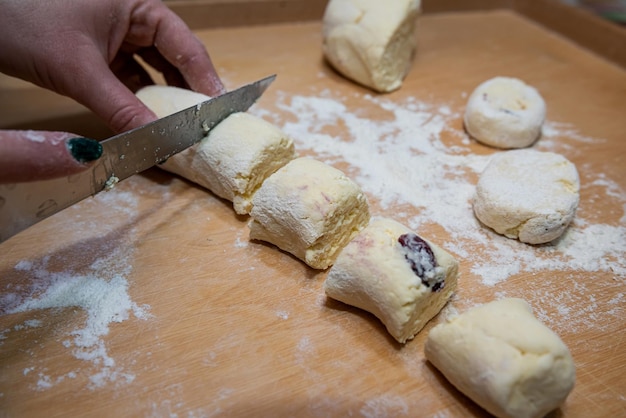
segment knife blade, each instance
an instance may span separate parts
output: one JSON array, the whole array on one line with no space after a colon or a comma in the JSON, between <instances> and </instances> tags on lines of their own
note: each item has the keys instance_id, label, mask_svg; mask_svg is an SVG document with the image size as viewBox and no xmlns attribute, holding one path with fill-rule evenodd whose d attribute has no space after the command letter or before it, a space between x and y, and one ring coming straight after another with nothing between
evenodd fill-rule
<instances>
[{"instance_id":1,"label":"knife blade","mask_svg":"<svg viewBox=\"0 0 626 418\"><path fill-rule=\"evenodd\" d=\"M0 243L32 225L86 198L113 187L118 182L164 161L173 155L186 149L203 139L213 127L233 113L247 110L263 93L277 76L273 75L211 99L148 124L102 141L103 153L98 162L84 172L66 177L34 182L0 185Z\"/></svg>"}]
</instances>

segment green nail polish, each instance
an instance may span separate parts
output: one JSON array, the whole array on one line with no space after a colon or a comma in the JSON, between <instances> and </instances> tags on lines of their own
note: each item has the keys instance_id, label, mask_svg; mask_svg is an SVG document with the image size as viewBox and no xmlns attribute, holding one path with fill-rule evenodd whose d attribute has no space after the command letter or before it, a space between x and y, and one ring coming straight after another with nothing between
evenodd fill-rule
<instances>
[{"instance_id":1,"label":"green nail polish","mask_svg":"<svg viewBox=\"0 0 626 418\"><path fill-rule=\"evenodd\" d=\"M74 158L81 163L85 163L96 160L102 155L103 151L102 145L98 141L82 137L75 138L72 138L67 141L67 145L70 152Z\"/></svg>"}]
</instances>

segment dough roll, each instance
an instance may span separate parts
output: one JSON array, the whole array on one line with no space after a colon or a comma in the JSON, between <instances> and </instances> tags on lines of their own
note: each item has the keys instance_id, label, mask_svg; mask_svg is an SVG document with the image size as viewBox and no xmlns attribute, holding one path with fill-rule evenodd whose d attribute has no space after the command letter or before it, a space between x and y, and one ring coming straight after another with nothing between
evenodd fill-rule
<instances>
[{"instance_id":1,"label":"dough roll","mask_svg":"<svg viewBox=\"0 0 626 418\"><path fill-rule=\"evenodd\" d=\"M211 191L218 196L233 202L233 207L239 215L250 213L252 196L266 178L296 156L293 140L272 124L251 114L240 112L232 114L214 127L202 141L186 150L171 157L165 162L160 167L187 179ZM147 86L137 92L137 97L156 113L160 118L192 106L210 98L192 91L168 86L155 86Z\"/></svg>"},{"instance_id":2,"label":"dough roll","mask_svg":"<svg viewBox=\"0 0 626 418\"><path fill-rule=\"evenodd\" d=\"M535 318L529 305L522 299L508 298L481 305L436 326L430 331L425 347L426 358L458 389L490 413L501 418L541 418L562 404L574 386L575 378L575 368L569 350L557 335Z\"/></svg>"},{"instance_id":3,"label":"dough roll","mask_svg":"<svg viewBox=\"0 0 626 418\"><path fill-rule=\"evenodd\" d=\"M252 199L251 220L249 224L251 239L266 241L296 256L310 266L317 269L325 269L333 263L339 250L344 247L351 238L369 222L369 207L366 197L358 185L338 170L320 161L310 158L296 158L267 178Z\"/></svg>"},{"instance_id":4,"label":"dough roll","mask_svg":"<svg viewBox=\"0 0 626 418\"><path fill-rule=\"evenodd\" d=\"M331 0L327 5L323 19L323 49L325 57L334 68L346 77L379 92L389 92L399 88L411 67L416 45L416 21L420 11L420 0L396 0L392 1L370 0Z\"/></svg>"}]
</instances>

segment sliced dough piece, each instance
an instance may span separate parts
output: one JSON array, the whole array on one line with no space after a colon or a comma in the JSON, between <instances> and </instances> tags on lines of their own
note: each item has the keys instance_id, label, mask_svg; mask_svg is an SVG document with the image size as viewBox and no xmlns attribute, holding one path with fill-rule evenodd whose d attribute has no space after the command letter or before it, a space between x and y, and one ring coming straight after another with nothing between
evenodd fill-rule
<instances>
[{"instance_id":1,"label":"sliced dough piece","mask_svg":"<svg viewBox=\"0 0 626 418\"><path fill-rule=\"evenodd\" d=\"M559 154L530 150L507 151L494 155L485 169L480 175L473 200L474 213L479 220L500 234L531 244L539 244L549 242L559 237L565 230L574 217L579 200L579 178L575 165Z\"/></svg>"},{"instance_id":2,"label":"sliced dough piece","mask_svg":"<svg viewBox=\"0 0 626 418\"><path fill-rule=\"evenodd\" d=\"M464 116L464 122L467 132L478 141L489 146L506 149L527 147L533 143L539 138L546 113L546 106L543 99L536 89L515 78L503 77L497 77L481 83L469 97Z\"/></svg>"},{"instance_id":3,"label":"sliced dough piece","mask_svg":"<svg viewBox=\"0 0 626 418\"><path fill-rule=\"evenodd\" d=\"M323 19L323 53L331 65L346 77L380 92L388 92L398 89L411 66L416 45L415 29L421 1L417 0L397 0L390 2L375 0L331 0L327 5Z\"/></svg>"},{"instance_id":4,"label":"sliced dough piece","mask_svg":"<svg viewBox=\"0 0 626 418\"><path fill-rule=\"evenodd\" d=\"M458 263L454 257L435 244L420 237L405 226L393 220L385 218L376 218L343 249L330 271L324 284L325 293L332 298L368 311L380 319L394 338L401 343L413 338L442 308L456 289L458 272Z\"/></svg>"},{"instance_id":5,"label":"sliced dough piece","mask_svg":"<svg viewBox=\"0 0 626 418\"><path fill-rule=\"evenodd\" d=\"M231 115L211 130L207 138L199 144L192 166L192 170L203 175L203 185L219 196L232 201L236 212L241 215L250 213L252 206L252 197L264 180L295 157L294 141L275 126L262 119L247 113L240 112Z\"/></svg>"},{"instance_id":6,"label":"sliced dough piece","mask_svg":"<svg viewBox=\"0 0 626 418\"><path fill-rule=\"evenodd\" d=\"M510 298L496 301L473 308L434 327L429 333L425 346L426 358L458 389L496 417L528 418L540 418L561 405L573 388L575 381L575 365L568 349L558 336L533 316L530 306L522 299Z\"/></svg>"},{"instance_id":7,"label":"sliced dough piece","mask_svg":"<svg viewBox=\"0 0 626 418\"><path fill-rule=\"evenodd\" d=\"M267 121L247 113L240 112L232 114L212 129L206 138L196 145L172 157L162 164L162 168L182 176L210 190L217 195L233 202L234 209L239 214L249 214L252 196L267 177L296 156L293 141L278 128ZM164 86L150 86L139 91L136 95L160 117L171 114L194 105L209 98L192 91Z\"/></svg>"},{"instance_id":8,"label":"sliced dough piece","mask_svg":"<svg viewBox=\"0 0 626 418\"><path fill-rule=\"evenodd\" d=\"M331 265L340 249L344 247L351 238L369 222L369 209L367 200L359 186L338 170L320 161L309 158L296 158L266 179L252 199L253 207L251 213L252 218L249 224L251 239L269 242L297 257L313 268L324 269Z\"/></svg>"}]
</instances>

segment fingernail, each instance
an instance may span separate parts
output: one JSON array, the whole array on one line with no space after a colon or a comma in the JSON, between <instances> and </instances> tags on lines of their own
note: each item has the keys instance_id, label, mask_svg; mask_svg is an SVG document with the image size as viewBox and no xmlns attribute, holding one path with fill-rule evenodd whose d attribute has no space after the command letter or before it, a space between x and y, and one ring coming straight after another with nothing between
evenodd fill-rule
<instances>
[{"instance_id":1,"label":"fingernail","mask_svg":"<svg viewBox=\"0 0 626 418\"><path fill-rule=\"evenodd\" d=\"M97 141L92 139L81 137L72 138L67 141L67 146L74 159L81 163L87 163L96 160L101 157L103 150L102 145Z\"/></svg>"}]
</instances>

